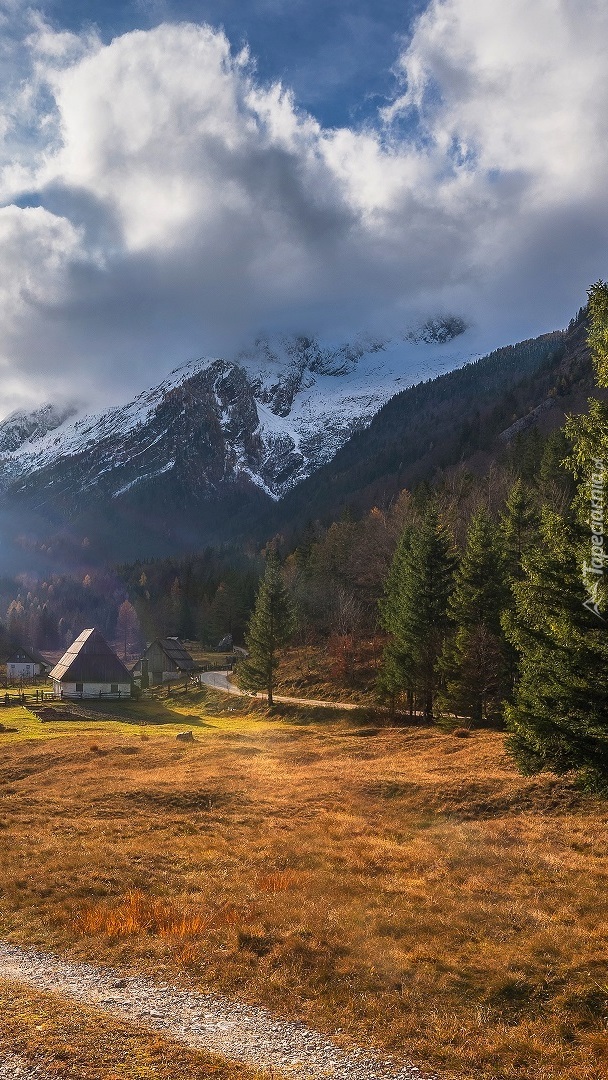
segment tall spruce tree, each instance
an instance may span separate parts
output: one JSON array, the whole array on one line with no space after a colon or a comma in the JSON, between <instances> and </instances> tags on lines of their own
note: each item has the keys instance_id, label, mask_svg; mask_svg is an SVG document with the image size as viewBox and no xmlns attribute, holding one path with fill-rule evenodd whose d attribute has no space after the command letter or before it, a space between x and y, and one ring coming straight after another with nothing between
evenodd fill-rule
<instances>
[{"instance_id":1,"label":"tall spruce tree","mask_svg":"<svg viewBox=\"0 0 608 1080\"><path fill-rule=\"evenodd\" d=\"M239 682L244 689L266 691L269 706L273 706L273 693L276 680L276 672L281 650L288 641L294 629L294 614L290 598L282 578L278 556L274 552L268 557L265 573L259 588L245 639L249 655L246 661L239 665Z\"/></svg>"},{"instance_id":2,"label":"tall spruce tree","mask_svg":"<svg viewBox=\"0 0 608 1080\"><path fill-rule=\"evenodd\" d=\"M587 414L569 418L566 424L566 434L571 443L572 449L568 462L577 482L575 505L580 520L590 528L594 480L599 471L608 473L608 403L591 398ZM598 385L603 388L608 387L608 284L598 281L589 291L589 313L590 321L589 344L591 348Z\"/></svg>"},{"instance_id":3,"label":"tall spruce tree","mask_svg":"<svg viewBox=\"0 0 608 1080\"><path fill-rule=\"evenodd\" d=\"M513 704L507 710L511 749L523 770L530 772L548 768L558 772L579 769L594 786L608 786L608 565L604 520L608 503L604 486L608 479L608 407L598 400L590 402L588 414L570 419L565 428L572 447L569 464L576 482L576 492L570 512L561 515L544 510L539 545L523 561L524 579L514 585L515 607L504 616L506 633L520 654L520 675ZM589 290L590 342L599 385L608 386L608 285L599 281Z\"/></svg>"},{"instance_id":4,"label":"tall spruce tree","mask_svg":"<svg viewBox=\"0 0 608 1080\"><path fill-rule=\"evenodd\" d=\"M508 727L511 733L508 744L522 770L528 773L549 769L559 773L574 769L582 770L594 783L608 781L608 637L605 624L585 607L586 590L581 571L581 528L573 518L568 520L546 509L542 518L540 544L524 559L525 579L514 585L515 607L504 616L506 634L521 655L519 678L514 701L506 710Z\"/></svg>"},{"instance_id":5,"label":"tall spruce tree","mask_svg":"<svg viewBox=\"0 0 608 1080\"><path fill-rule=\"evenodd\" d=\"M519 478L509 492L500 522L500 527L505 556L505 568L509 591L504 613L514 609L515 601L513 590L514 583L524 580L523 560L538 543L540 520L540 511L538 499L533 491ZM518 675L518 654L512 642L505 637L504 641L507 670L506 677L505 697L511 701Z\"/></svg>"},{"instance_id":6,"label":"tall spruce tree","mask_svg":"<svg viewBox=\"0 0 608 1080\"><path fill-rule=\"evenodd\" d=\"M449 603L449 616L455 628L453 635L446 642L442 659L442 666L446 679L446 687L441 698L442 705L452 711L476 721L497 717L508 686L508 663L506 647L500 621L502 612L507 604L509 595L507 582L505 553L500 532L485 510L480 510L473 516L468 530L466 546L455 576L454 587Z\"/></svg>"},{"instance_id":7,"label":"tall spruce tree","mask_svg":"<svg viewBox=\"0 0 608 1080\"><path fill-rule=\"evenodd\" d=\"M510 581L522 580L523 576L522 560L526 553L530 551L537 541L540 516L537 503L531 491L519 478L510 490L506 500L504 512L501 517L500 526L505 555L505 568Z\"/></svg>"},{"instance_id":8,"label":"tall spruce tree","mask_svg":"<svg viewBox=\"0 0 608 1080\"><path fill-rule=\"evenodd\" d=\"M384 649L381 669L377 682L377 688L381 697L390 699L392 712L394 712L396 700L403 692L407 694L410 713L413 708L413 665L411 656L405 651L401 633L401 612L402 596L413 535L413 526L407 524L400 535L383 589L383 595L379 601L380 615L380 623L390 637Z\"/></svg>"},{"instance_id":9,"label":"tall spruce tree","mask_svg":"<svg viewBox=\"0 0 608 1080\"><path fill-rule=\"evenodd\" d=\"M395 691L410 691L420 703L426 717L432 720L434 701L440 682L438 663L449 626L447 613L448 601L451 592L455 560L451 538L440 521L436 508L430 505L419 527L411 531L408 539L404 537L389 576L390 585L384 602L382 615L390 640L382 676L385 685Z\"/></svg>"}]
</instances>

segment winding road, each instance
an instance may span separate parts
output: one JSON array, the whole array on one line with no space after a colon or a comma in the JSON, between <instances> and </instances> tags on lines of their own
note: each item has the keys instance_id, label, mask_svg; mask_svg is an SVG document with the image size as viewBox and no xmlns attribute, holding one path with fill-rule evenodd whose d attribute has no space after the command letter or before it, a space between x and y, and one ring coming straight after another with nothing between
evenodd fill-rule
<instances>
[{"instance_id":1,"label":"winding road","mask_svg":"<svg viewBox=\"0 0 608 1080\"><path fill-rule=\"evenodd\" d=\"M212 671L200 673L199 678L201 683L217 690L243 697L255 697L261 699L266 699L265 692L251 693L243 691L229 681L228 676L228 670L223 671ZM273 695L274 701L278 703L330 708L345 710L355 710L366 707L352 703L320 700L277 695Z\"/></svg>"}]
</instances>

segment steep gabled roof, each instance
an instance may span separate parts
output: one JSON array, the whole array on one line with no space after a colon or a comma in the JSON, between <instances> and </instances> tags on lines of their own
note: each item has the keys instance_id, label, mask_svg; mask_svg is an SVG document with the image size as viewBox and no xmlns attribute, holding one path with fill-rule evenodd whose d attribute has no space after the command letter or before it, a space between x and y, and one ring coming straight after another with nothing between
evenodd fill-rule
<instances>
[{"instance_id":1,"label":"steep gabled roof","mask_svg":"<svg viewBox=\"0 0 608 1080\"><path fill-rule=\"evenodd\" d=\"M51 678L64 682L93 683L130 683L130 673L111 648L98 630L92 628L83 631L71 645L50 673Z\"/></svg>"},{"instance_id":2,"label":"steep gabled roof","mask_svg":"<svg viewBox=\"0 0 608 1080\"><path fill-rule=\"evenodd\" d=\"M181 641L175 637L171 637L158 640L151 644L158 644L167 657L172 660L179 670L186 672L193 671L196 665L192 657L185 648Z\"/></svg>"},{"instance_id":3,"label":"steep gabled roof","mask_svg":"<svg viewBox=\"0 0 608 1080\"><path fill-rule=\"evenodd\" d=\"M43 665L47 668L51 666L48 660L32 646L27 645L19 645L12 650L8 658L8 662L20 662L16 659L19 654L24 654L31 663Z\"/></svg>"}]
</instances>

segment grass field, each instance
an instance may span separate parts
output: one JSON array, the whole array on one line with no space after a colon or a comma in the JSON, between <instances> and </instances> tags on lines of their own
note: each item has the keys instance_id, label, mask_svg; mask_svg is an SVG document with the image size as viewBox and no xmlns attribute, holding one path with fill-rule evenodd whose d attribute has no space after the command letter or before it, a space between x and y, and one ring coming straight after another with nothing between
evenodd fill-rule
<instances>
[{"instance_id":1,"label":"grass field","mask_svg":"<svg viewBox=\"0 0 608 1080\"><path fill-rule=\"evenodd\" d=\"M465 739L426 727L390 729L360 717L291 709L259 711L250 703L200 692L170 700L94 705L99 716L40 724L20 709L10 710L17 732L0 734L0 934L10 940L64 951L75 957L105 961L229 993L338 1034L344 1042L391 1048L450 1077L551 1080L603 1080L608 1056L607 847L608 804L578 792L569 779L519 777L504 754L500 733L478 731ZM173 734L192 727L196 742L180 745Z\"/></svg>"}]
</instances>

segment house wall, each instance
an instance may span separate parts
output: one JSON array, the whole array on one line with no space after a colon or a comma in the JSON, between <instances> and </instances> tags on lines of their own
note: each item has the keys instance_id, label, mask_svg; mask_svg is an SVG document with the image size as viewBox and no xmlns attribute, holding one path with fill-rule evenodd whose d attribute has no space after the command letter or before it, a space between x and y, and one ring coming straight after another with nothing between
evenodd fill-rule
<instances>
[{"instance_id":1,"label":"house wall","mask_svg":"<svg viewBox=\"0 0 608 1080\"><path fill-rule=\"evenodd\" d=\"M83 683L83 687L82 691L76 689L76 683L63 683L58 680L53 680L53 692L55 697L74 698L88 698L111 697L117 699L131 696L131 683L117 683L119 692L111 693L111 683Z\"/></svg>"},{"instance_id":2,"label":"house wall","mask_svg":"<svg viewBox=\"0 0 608 1080\"><path fill-rule=\"evenodd\" d=\"M185 678L185 676L176 666L171 670L164 670L162 674L162 679L163 683L178 680L181 678Z\"/></svg>"},{"instance_id":3,"label":"house wall","mask_svg":"<svg viewBox=\"0 0 608 1080\"><path fill-rule=\"evenodd\" d=\"M41 673L41 668L39 664L29 663L9 662L7 665L7 674L8 678L32 677Z\"/></svg>"}]
</instances>

